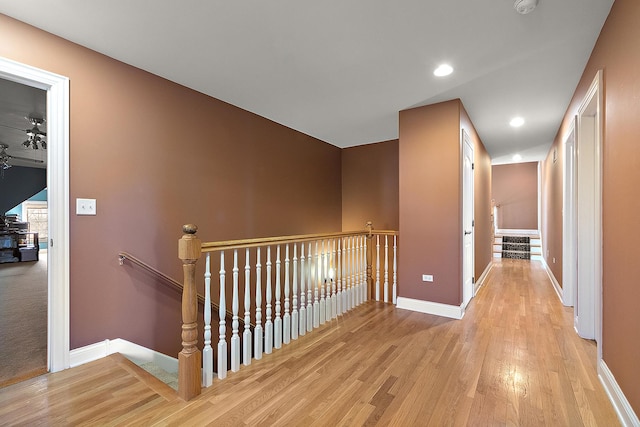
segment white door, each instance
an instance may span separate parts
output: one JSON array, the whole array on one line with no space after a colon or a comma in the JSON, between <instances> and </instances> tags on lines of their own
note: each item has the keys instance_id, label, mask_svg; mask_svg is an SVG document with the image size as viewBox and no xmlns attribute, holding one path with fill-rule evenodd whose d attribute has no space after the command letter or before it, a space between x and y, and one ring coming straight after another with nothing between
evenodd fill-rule
<instances>
[{"instance_id":1,"label":"white door","mask_svg":"<svg viewBox=\"0 0 640 427\"><path fill-rule=\"evenodd\" d=\"M463 305L465 308L473 296L474 278L474 221L473 217L474 203L474 182L473 178L474 160L473 146L466 132L462 131L463 161L463 170L462 209L462 233L463 239L462 243L463 251L462 263L463 267L462 271L463 283Z\"/></svg>"}]
</instances>

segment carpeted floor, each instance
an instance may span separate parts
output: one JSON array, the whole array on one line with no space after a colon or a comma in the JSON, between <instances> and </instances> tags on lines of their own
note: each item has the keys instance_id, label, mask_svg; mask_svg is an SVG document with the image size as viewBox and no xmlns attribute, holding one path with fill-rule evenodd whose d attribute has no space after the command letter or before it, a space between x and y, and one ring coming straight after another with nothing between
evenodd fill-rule
<instances>
[{"instance_id":1,"label":"carpeted floor","mask_svg":"<svg viewBox=\"0 0 640 427\"><path fill-rule=\"evenodd\" d=\"M19 263L6 263L0 264L0 387L31 377L47 372L47 258L46 251L41 251L39 261Z\"/></svg>"}]
</instances>

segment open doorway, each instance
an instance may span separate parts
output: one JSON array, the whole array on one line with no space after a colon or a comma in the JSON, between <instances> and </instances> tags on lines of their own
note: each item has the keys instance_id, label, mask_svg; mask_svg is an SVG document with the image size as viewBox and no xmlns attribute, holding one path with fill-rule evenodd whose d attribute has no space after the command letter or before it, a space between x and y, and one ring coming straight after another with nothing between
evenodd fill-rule
<instances>
[{"instance_id":1,"label":"open doorway","mask_svg":"<svg viewBox=\"0 0 640 427\"><path fill-rule=\"evenodd\" d=\"M44 173L47 191L47 234L45 242L38 242L46 245L46 255L47 298L46 323L40 327L46 330L46 370L51 371L58 371L69 367L69 82L68 78L0 57L0 79L44 91L46 99L46 151L39 147L38 151L45 153L47 167ZM30 245L35 247L37 242L31 240ZM35 161L29 157L16 155ZM17 348L9 348L15 352Z\"/></svg>"},{"instance_id":2,"label":"open doorway","mask_svg":"<svg viewBox=\"0 0 640 427\"><path fill-rule=\"evenodd\" d=\"M567 243L575 245L566 249L570 253L575 253L575 264L572 259L567 266L575 276L574 303L575 329L581 337L598 341L598 359L600 359L602 350L601 342L602 310L601 296L602 286L602 157L602 71L598 71L578 111L575 132L575 216L577 222L574 241Z\"/></svg>"},{"instance_id":3,"label":"open doorway","mask_svg":"<svg viewBox=\"0 0 640 427\"><path fill-rule=\"evenodd\" d=\"M0 387L48 372L47 346L48 281L47 252L48 233L47 168L46 108L47 94L45 90L0 78L0 91L3 95L0 99L0 201L0 342Z\"/></svg>"}]
</instances>

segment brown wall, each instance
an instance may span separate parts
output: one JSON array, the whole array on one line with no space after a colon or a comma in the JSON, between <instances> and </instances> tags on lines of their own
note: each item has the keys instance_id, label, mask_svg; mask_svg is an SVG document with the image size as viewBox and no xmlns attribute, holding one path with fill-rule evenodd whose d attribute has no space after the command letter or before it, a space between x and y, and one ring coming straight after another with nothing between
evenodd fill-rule
<instances>
[{"instance_id":1,"label":"brown wall","mask_svg":"<svg viewBox=\"0 0 640 427\"><path fill-rule=\"evenodd\" d=\"M543 255L557 282L562 288L562 266L563 258L562 249L563 241L562 237L563 229L562 218L563 202L563 166L564 159L563 150L558 149L557 152L556 162L553 161L553 151L541 164L541 231Z\"/></svg>"},{"instance_id":2,"label":"brown wall","mask_svg":"<svg viewBox=\"0 0 640 427\"><path fill-rule=\"evenodd\" d=\"M276 235L334 231L341 229L341 156L340 149L247 112L84 48L4 16L0 14L0 55L14 60L69 77L71 90L70 109L70 316L71 349L106 339L120 337L174 356L180 350L180 303L176 294L161 287L149 276L130 266L120 267L117 261L118 251L128 251L175 278L181 278L181 268L177 256L177 244L182 224L192 222L199 226L199 236L204 240L215 240ZM73 214L77 197L97 198L97 217L80 217Z\"/></svg>"},{"instance_id":3,"label":"brown wall","mask_svg":"<svg viewBox=\"0 0 640 427\"><path fill-rule=\"evenodd\" d=\"M401 240L398 272L399 296L459 306L462 301L461 264L461 128L465 129L475 142L474 156L480 159L478 171L475 175L476 189L489 183L490 172L488 157L459 99L432 105L401 111L399 128L400 138L399 147L400 181L399 203ZM490 261L490 244L489 211L490 201L487 197L484 203L479 201L475 205L476 225L476 271L481 273ZM422 274L433 274L434 283L421 282ZM482 198L482 191L488 191L485 187L475 195Z\"/></svg>"},{"instance_id":4,"label":"brown wall","mask_svg":"<svg viewBox=\"0 0 640 427\"><path fill-rule=\"evenodd\" d=\"M342 149L342 231L363 230L367 221L372 221L375 229L390 230L398 230L399 223L398 200L399 183L398 158L398 140L389 141Z\"/></svg>"},{"instance_id":5,"label":"brown wall","mask_svg":"<svg viewBox=\"0 0 640 427\"><path fill-rule=\"evenodd\" d=\"M498 208L498 229L538 230L538 162L527 162L514 164L496 165L492 166L492 198Z\"/></svg>"},{"instance_id":6,"label":"brown wall","mask_svg":"<svg viewBox=\"0 0 640 427\"><path fill-rule=\"evenodd\" d=\"M603 238L603 340L602 345L604 361L611 371L636 414L640 414L640 338L640 311L637 306L640 299L640 287L637 279L640 275L640 265L637 261L637 243L640 239L640 229L637 224L640 207L640 149L637 136L640 132L640 73L640 50L637 45L640 38L640 2L633 0L616 0L609 15L568 108L560 129L548 156L552 156L554 147L561 153L562 142L585 94L599 69L603 69L604 87L604 134L602 160L603 172L603 222L602 226ZM547 238L561 241L563 232L556 214L555 225ZM561 192L562 181L557 175L550 179L549 187Z\"/></svg>"}]
</instances>

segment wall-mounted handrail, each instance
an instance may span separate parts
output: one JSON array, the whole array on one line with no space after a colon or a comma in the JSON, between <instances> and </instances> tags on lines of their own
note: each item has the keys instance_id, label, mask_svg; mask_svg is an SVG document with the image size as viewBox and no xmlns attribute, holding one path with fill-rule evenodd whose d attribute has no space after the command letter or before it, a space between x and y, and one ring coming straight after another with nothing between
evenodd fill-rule
<instances>
[{"instance_id":1,"label":"wall-mounted handrail","mask_svg":"<svg viewBox=\"0 0 640 427\"><path fill-rule=\"evenodd\" d=\"M181 294L183 290L183 285L178 281L163 273L136 257L126 252L120 252L118 255L120 265L124 265L124 261L127 260L151 273L164 281L175 290ZM201 294L197 294L198 302L203 305L205 304L205 298ZM211 301L211 305L217 310L219 310L219 306L215 302ZM229 318L232 318L232 313L227 310L226 313ZM242 318L240 321L244 323ZM251 324L252 327L256 325Z\"/></svg>"}]
</instances>

